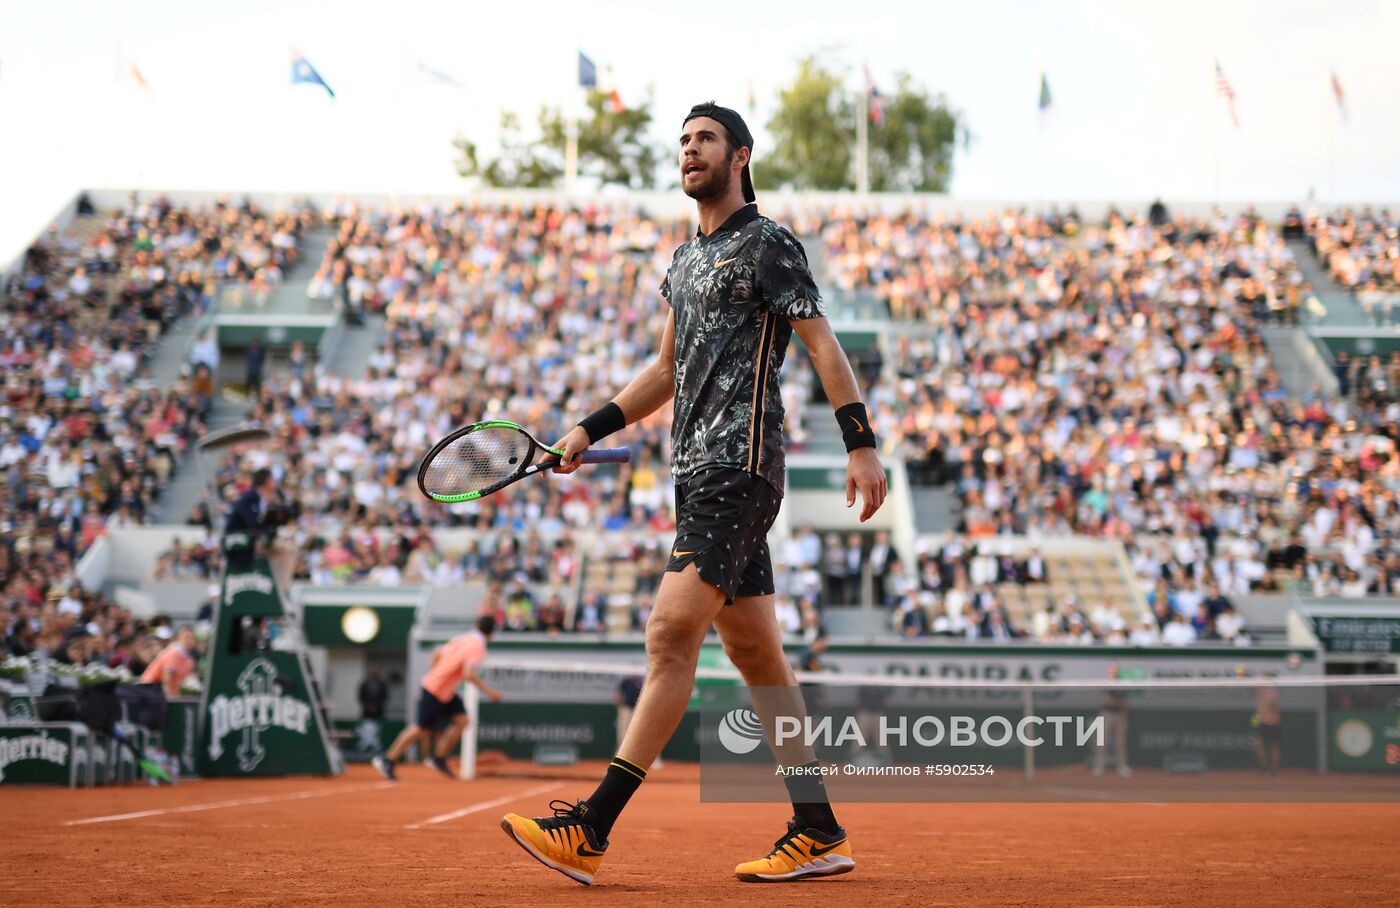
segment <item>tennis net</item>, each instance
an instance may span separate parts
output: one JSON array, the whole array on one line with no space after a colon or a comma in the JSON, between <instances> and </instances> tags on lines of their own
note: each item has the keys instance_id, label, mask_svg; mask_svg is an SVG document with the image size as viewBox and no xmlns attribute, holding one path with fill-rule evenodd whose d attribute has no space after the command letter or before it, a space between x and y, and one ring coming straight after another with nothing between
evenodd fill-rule
<instances>
[{"instance_id":1,"label":"tennis net","mask_svg":"<svg viewBox=\"0 0 1400 908\"><path fill-rule=\"evenodd\" d=\"M1250 674L1227 678L1153 679L1125 667L1115 678L1057 681L976 681L799 672L797 687L747 688L734 668L714 665L698 668L686 714L663 754L667 760L699 763L702 799L714 801L782 801L787 795L780 776L815 760L833 798L851 801L1400 801L1400 675L1341 676ZM532 660L491 658L482 677L504 695L499 704L468 697L473 719L464 748L547 766L612 756L646 677L642 660Z\"/></svg>"}]
</instances>

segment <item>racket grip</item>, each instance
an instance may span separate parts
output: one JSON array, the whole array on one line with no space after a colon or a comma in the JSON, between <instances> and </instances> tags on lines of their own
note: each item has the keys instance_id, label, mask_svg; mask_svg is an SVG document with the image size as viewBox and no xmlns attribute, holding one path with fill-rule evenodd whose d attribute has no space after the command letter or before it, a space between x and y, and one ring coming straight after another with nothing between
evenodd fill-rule
<instances>
[{"instance_id":1,"label":"racket grip","mask_svg":"<svg viewBox=\"0 0 1400 908\"><path fill-rule=\"evenodd\" d=\"M581 463L625 463L630 461L631 452L628 447L603 449L587 450L581 455Z\"/></svg>"}]
</instances>

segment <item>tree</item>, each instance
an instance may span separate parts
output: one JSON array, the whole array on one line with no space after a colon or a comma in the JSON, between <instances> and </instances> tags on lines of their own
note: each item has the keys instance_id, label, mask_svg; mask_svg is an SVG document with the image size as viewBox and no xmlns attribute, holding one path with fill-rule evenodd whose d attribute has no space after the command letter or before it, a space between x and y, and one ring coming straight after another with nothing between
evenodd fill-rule
<instances>
[{"instance_id":1,"label":"tree","mask_svg":"<svg viewBox=\"0 0 1400 908\"><path fill-rule=\"evenodd\" d=\"M778 109L767 124L774 147L757 155L752 171L757 188L792 187L802 189L836 190L851 186L856 109L853 96L843 88L848 73L827 66L812 55L799 61L797 74L791 83L780 90Z\"/></svg>"},{"instance_id":2,"label":"tree","mask_svg":"<svg viewBox=\"0 0 1400 908\"><path fill-rule=\"evenodd\" d=\"M856 185L856 137L860 87L850 88L850 72L810 56L799 61L797 75L779 92L778 109L767 125L774 148L757 156L753 177L760 188L786 187L816 190L854 189ZM943 96L931 94L904 72L896 75L894 92L883 96L883 121L868 124L870 187L876 191L946 191L952 176L952 158L957 145L969 141L963 116L949 107Z\"/></svg>"},{"instance_id":3,"label":"tree","mask_svg":"<svg viewBox=\"0 0 1400 908\"><path fill-rule=\"evenodd\" d=\"M896 192L946 192L951 179L954 150L959 143L967 145L968 135L962 116L950 109L942 95L930 95L906 73L896 73L894 93L883 101L883 122L869 126L870 185L873 191Z\"/></svg>"},{"instance_id":4,"label":"tree","mask_svg":"<svg viewBox=\"0 0 1400 908\"><path fill-rule=\"evenodd\" d=\"M585 111L578 122L578 170L580 178L631 188L649 188L654 185L661 152L647 139L651 124L652 91L649 87L641 104L616 111L609 93L590 89L585 100ZM541 107L536 118L538 137L526 137L518 115L507 110L501 114L499 155L482 165L476 144L460 134L453 142L459 153L456 169L464 177L478 176L490 187L550 188L563 185L567 139L567 120L561 107Z\"/></svg>"}]
</instances>

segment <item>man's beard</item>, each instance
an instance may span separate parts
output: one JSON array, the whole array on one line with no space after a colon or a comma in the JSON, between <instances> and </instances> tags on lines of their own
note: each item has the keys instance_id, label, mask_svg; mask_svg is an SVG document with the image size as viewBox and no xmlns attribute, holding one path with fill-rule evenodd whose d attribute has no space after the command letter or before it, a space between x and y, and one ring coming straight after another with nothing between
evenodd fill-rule
<instances>
[{"instance_id":1,"label":"man's beard","mask_svg":"<svg viewBox=\"0 0 1400 908\"><path fill-rule=\"evenodd\" d=\"M698 202L721 198L728 193L732 179L732 172L729 165L732 163L733 153L727 154L723 163L718 169L709 168L704 172L706 177L701 183L686 187L682 175L683 190L685 194Z\"/></svg>"}]
</instances>

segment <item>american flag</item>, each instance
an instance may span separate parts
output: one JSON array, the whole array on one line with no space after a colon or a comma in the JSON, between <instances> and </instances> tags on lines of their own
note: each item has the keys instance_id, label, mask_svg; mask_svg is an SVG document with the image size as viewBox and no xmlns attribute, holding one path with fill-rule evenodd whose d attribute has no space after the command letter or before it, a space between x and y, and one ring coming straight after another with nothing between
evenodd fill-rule
<instances>
[{"instance_id":1,"label":"american flag","mask_svg":"<svg viewBox=\"0 0 1400 908\"><path fill-rule=\"evenodd\" d=\"M1224 97L1227 101L1233 125L1238 128L1239 122L1235 105L1236 95L1222 68L1217 60L1215 64L1216 78L1216 90L1218 95Z\"/></svg>"}]
</instances>

